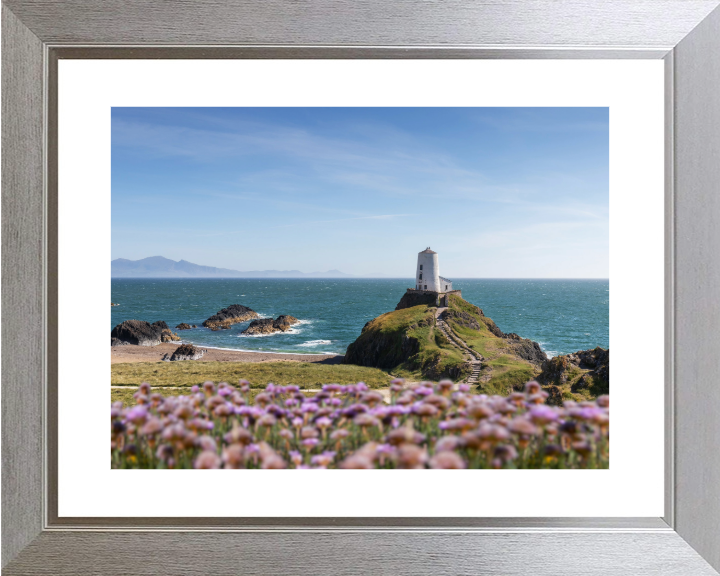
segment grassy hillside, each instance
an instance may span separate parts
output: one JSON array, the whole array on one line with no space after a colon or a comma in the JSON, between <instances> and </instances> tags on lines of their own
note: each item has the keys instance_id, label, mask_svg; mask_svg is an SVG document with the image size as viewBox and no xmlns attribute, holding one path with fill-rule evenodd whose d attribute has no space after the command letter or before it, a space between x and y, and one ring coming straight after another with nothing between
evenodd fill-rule
<instances>
[{"instance_id":1,"label":"grassy hillside","mask_svg":"<svg viewBox=\"0 0 720 576\"><path fill-rule=\"evenodd\" d=\"M482 391L489 394L509 394L514 387L519 388L534 377L539 371L536 366L518 356L512 343L496 334L502 334L493 321L481 313L480 309L457 296L451 294L447 318L447 322L454 332L458 336L471 348L481 354L484 358L480 381Z\"/></svg>"},{"instance_id":2,"label":"grassy hillside","mask_svg":"<svg viewBox=\"0 0 720 576\"><path fill-rule=\"evenodd\" d=\"M462 355L446 338L435 325L435 308L427 305L420 305L386 313L369 322L364 328L358 339L348 347L344 363L365 366L371 366L391 371L394 375L412 378L427 378L435 380L445 377L461 379L467 371Z\"/></svg>"},{"instance_id":3,"label":"grassy hillside","mask_svg":"<svg viewBox=\"0 0 720 576\"><path fill-rule=\"evenodd\" d=\"M432 380L447 377L459 381L468 374L469 367L460 350L449 342L436 324L434 306L419 305L413 307L386 313L368 323L359 338L348 349L344 362L366 366L372 366L388 370L394 375L412 379L424 378ZM481 391L492 394L507 394L515 387L519 387L539 373L539 366L520 356L518 351L530 341L509 341L490 318L485 317L480 309L459 297L451 294L446 319L454 333L485 358L483 371Z\"/></svg>"}]
</instances>

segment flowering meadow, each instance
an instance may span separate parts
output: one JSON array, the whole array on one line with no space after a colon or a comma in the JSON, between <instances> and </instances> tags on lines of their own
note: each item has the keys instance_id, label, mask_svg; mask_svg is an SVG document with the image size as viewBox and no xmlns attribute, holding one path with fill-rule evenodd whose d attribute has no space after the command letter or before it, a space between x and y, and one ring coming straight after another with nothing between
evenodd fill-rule
<instances>
[{"instance_id":1,"label":"flowering meadow","mask_svg":"<svg viewBox=\"0 0 720 576\"><path fill-rule=\"evenodd\" d=\"M609 396L599 396L595 402L565 402L562 407L545 405L547 395L536 381L527 382L523 390L505 397L471 393L467 385L456 386L450 381L405 384L401 379L391 382L389 402L378 390L371 390L362 382L351 385L328 384L311 396L304 395L297 386L268 385L261 393L253 394L247 381L241 380L238 386L209 382L191 388L191 394L165 397L153 391L148 383L141 384L134 396L136 404L129 407L118 401L111 405L111 464L113 468L258 468L273 469L296 468L387 469L544 468L607 468L609 464Z\"/></svg>"}]
</instances>

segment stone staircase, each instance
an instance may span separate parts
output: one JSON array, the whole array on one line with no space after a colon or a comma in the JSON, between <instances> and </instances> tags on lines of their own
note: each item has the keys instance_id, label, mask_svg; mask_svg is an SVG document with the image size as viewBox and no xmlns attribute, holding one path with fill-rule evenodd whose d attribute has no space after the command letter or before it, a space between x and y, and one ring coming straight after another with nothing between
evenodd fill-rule
<instances>
[{"instance_id":1,"label":"stone staircase","mask_svg":"<svg viewBox=\"0 0 720 576\"><path fill-rule=\"evenodd\" d=\"M463 383L470 385L477 385L482 367L483 356L476 351L467 346L462 340L455 335L450 327L444 319L444 314L447 310L447 307L438 307L436 313L436 325L446 337L452 345L459 349L463 354L464 359L470 362L471 366L471 373Z\"/></svg>"}]
</instances>

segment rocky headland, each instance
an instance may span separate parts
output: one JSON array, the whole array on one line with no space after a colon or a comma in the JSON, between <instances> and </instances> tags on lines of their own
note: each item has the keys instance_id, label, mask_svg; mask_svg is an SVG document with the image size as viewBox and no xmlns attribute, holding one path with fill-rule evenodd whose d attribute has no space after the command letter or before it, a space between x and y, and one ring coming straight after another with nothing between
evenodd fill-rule
<instances>
[{"instance_id":1,"label":"rocky headland","mask_svg":"<svg viewBox=\"0 0 720 576\"><path fill-rule=\"evenodd\" d=\"M477 307L455 294L449 295L447 308L438 308L434 294L406 293L394 311L386 313L367 323L358 338L348 347L343 363L382 368L398 376L435 380L446 378L477 385L479 391L489 394L505 394L522 389L527 380L537 379L544 389L549 404L561 404L564 399L586 400L607 392L607 351L598 348L593 351L582 351L568 356L566 360L549 359L538 343L513 333L505 333ZM604 373L606 385L602 388L596 384ZM568 376L563 380L558 367L564 366Z\"/></svg>"},{"instance_id":2,"label":"rocky headland","mask_svg":"<svg viewBox=\"0 0 720 576\"><path fill-rule=\"evenodd\" d=\"M258 318L258 314L250 308L239 304L235 304L223 309L204 321L202 325L212 330L229 329L231 325L253 319Z\"/></svg>"},{"instance_id":3,"label":"rocky headland","mask_svg":"<svg viewBox=\"0 0 720 576\"><path fill-rule=\"evenodd\" d=\"M296 324L300 321L296 318L288 315L282 315L274 320L270 318L264 319L253 320L247 328L241 333L250 335L259 334L269 334L281 331L282 332L288 331L292 325Z\"/></svg>"},{"instance_id":4,"label":"rocky headland","mask_svg":"<svg viewBox=\"0 0 720 576\"><path fill-rule=\"evenodd\" d=\"M116 325L111 332L111 346L116 346L126 344L132 344L142 346L155 346L163 342L179 341L180 339L176 334L172 332L164 321L158 321L151 324L147 321L135 320L128 320Z\"/></svg>"}]
</instances>

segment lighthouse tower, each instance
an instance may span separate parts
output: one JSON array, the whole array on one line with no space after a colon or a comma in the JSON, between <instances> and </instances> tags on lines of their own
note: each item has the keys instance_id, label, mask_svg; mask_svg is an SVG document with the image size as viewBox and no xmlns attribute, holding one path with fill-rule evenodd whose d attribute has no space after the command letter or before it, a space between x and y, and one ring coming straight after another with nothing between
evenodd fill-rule
<instances>
[{"instance_id":1,"label":"lighthouse tower","mask_svg":"<svg viewBox=\"0 0 720 576\"><path fill-rule=\"evenodd\" d=\"M428 247L428 248L418 253L416 276L416 289L419 290L437 292L444 292L441 286L439 271L438 255Z\"/></svg>"}]
</instances>

